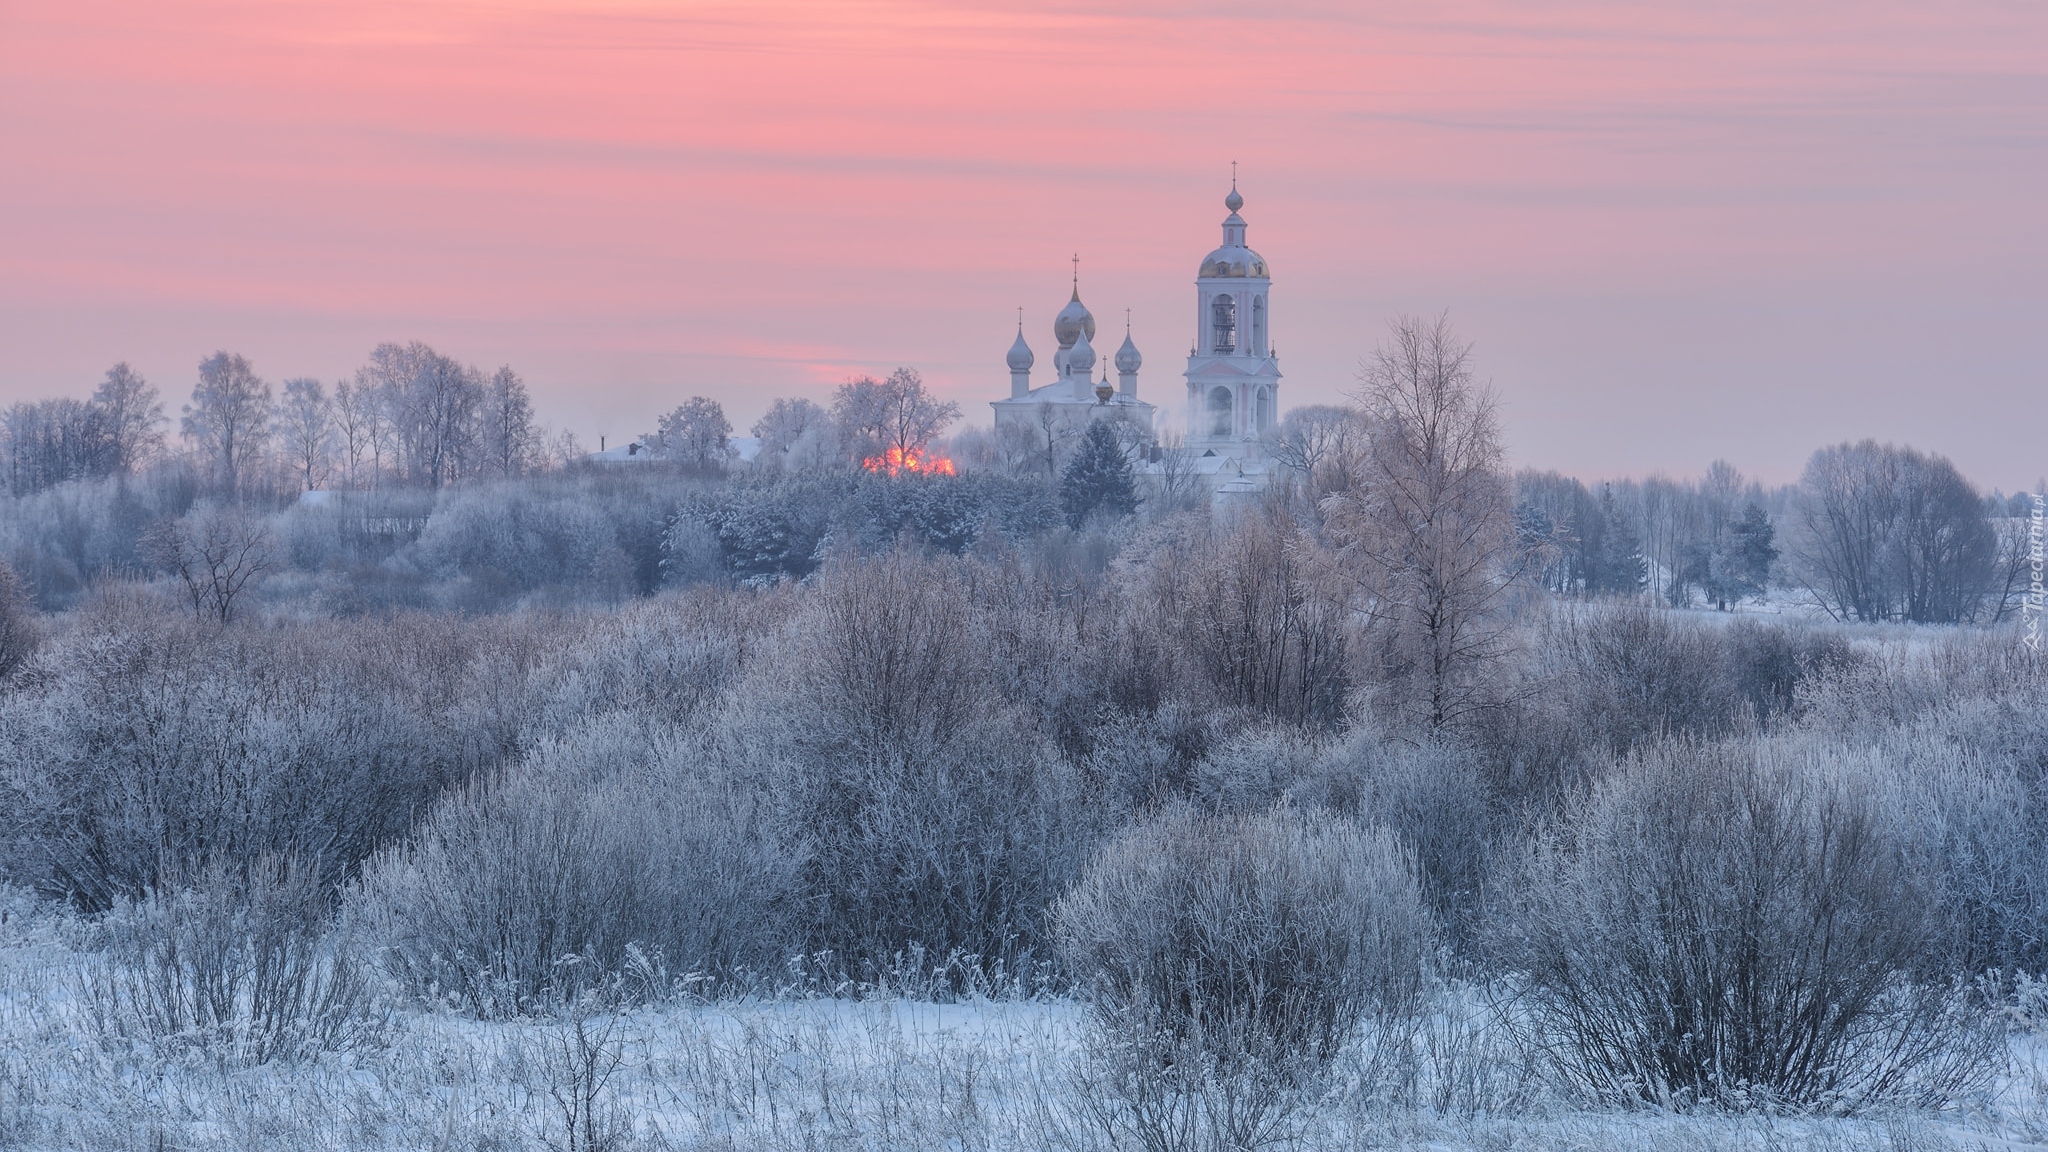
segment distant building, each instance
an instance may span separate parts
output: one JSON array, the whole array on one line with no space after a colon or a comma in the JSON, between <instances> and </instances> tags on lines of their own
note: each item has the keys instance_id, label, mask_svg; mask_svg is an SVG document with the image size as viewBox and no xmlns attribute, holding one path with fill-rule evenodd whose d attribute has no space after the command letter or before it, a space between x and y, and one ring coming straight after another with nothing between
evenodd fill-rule
<instances>
[{"instance_id":1,"label":"distant building","mask_svg":"<svg viewBox=\"0 0 2048 1152\"><path fill-rule=\"evenodd\" d=\"M1264 258L1246 245L1246 223L1238 212L1244 202L1234 183L1224 202L1230 213L1222 224L1222 245L1205 256L1198 268L1195 335L1184 374L1186 392L1179 418L1161 415L1154 405L1138 398L1138 375L1143 362L1129 329L1113 359L1118 381L1110 384L1108 363L1097 364L1095 318L1079 297L1077 272L1071 299L1054 318L1053 379L1034 387L1030 378L1037 359L1026 341L1021 323L1006 360L1012 382L1009 397L992 402L999 437L1041 443L1075 436L1092 419L1124 420L1170 441L1179 433L1180 447L1163 449L1190 457L1181 470L1203 476L1210 490L1220 495L1263 489L1271 467L1261 440L1277 427L1280 373L1270 339L1269 268ZM1161 468L1156 452L1148 470Z\"/></svg>"}]
</instances>

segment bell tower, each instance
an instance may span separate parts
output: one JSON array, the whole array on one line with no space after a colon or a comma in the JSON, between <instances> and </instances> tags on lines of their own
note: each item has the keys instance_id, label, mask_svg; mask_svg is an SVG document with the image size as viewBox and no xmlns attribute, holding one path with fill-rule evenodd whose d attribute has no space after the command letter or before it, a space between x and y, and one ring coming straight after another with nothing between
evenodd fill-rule
<instances>
[{"instance_id":1,"label":"bell tower","mask_svg":"<svg viewBox=\"0 0 2048 1152\"><path fill-rule=\"evenodd\" d=\"M1279 372L1270 339L1268 299L1271 279L1265 259L1246 246L1246 222L1238 213L1244 202L1234 179L1224 203L1230 213L1222 225L1222 244L1202 260L1196 281L1197 297L1196 334L1185 375L1188 383L1185 444L1206 454L1234 455L1242 460L1262 457L1261 439L1277 425Z\"/></svg>"}]
</instances>

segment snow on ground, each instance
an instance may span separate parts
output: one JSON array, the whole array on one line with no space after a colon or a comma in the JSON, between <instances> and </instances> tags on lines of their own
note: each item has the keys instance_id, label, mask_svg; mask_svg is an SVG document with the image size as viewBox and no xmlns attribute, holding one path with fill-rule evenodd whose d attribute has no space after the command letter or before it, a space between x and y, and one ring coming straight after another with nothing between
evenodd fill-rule
<instances>
[{"instance_id":1,"label":"snow on ground","mask_svg":"<svg viewBox=\"0 0 2048 1152\"><path fill-rule=\"evenodd\" d=\"M848 1150L1108 1149L1089 1122L1076 1087L1085 1062L1085 1011L1070 1000L1030 1000L941 1004L903 999L802 999L666 1006L586 1019L581 1044L571 1022L484 1023L432 1012L395 1014L384 1046L303 1064L229 1070L203 1058L114 1053L94 1041L78 992L81 932L71 921L28 913L17 903L0 906L0 1147L31 1149L366 1149L502 1150L568 1148L565 1109L594 1097L598 1131L617 1149ZM2015 1040L2012 1068L1995 1099L1956 1112L1842 1120L1587 1111L1555 1099L1475 1024L1474 1002L1454 1002L1424 1033L1405 1104L1372 1104L1358 1067L1341 1068L1330 1097L1296 1116L1286 1147L1570 1152L2007 1149L2048 1145L2048 1044L2036 1035Z\"/></svg>"}]
</instances>

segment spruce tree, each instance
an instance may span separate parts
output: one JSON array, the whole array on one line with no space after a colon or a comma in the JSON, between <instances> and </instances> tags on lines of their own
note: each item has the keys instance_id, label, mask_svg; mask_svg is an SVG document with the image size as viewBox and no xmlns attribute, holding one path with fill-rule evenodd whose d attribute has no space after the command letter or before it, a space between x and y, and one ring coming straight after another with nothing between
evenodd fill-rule
<instances>
[{"instance_id":1,"label":"spruce tree","mask_svg":"<svg viewBox=\"0 0 2048 1152\"><path fill-rule=\"evenodd\" d=\"M1641 550L1640 540L1616 505L1610 488L1603 486L1599 506L1604 527L1596 560L1598 580L1589 580L1589 591L1616 593L1633 596L1641 592L1647 583L1649 565Z\"/></svg>"},{"instance_id":2,"label":"spruce tree","mask_svg":"<svg viewBox=\"0 0 2048 1152\"><path fill-rule=\"evenodd\" d=\"M1780 555L1774 544L1775 530L1766 512L1753 501L1723 535L1722 544L1714 558L1713 571L1714 587L1710 589L1721 609L1745 596L1759 595L1765 590L1771 565Z\"/></svg>"},{"instance_id":3,"label":"spruce tree","mask_svg":"<svg viewBox=\"0 0 2048 1152\"><path fill-rule=\"evenodd\" d=\"M1099 512L1117 516L1128 515L1134 511L1138 503L1130 460L1106 420L1092 420L1079 448L1063 473L1061 487L1061 506L1069 525L1077 530L1091 516Z\"/></svg>"}]
</instances>

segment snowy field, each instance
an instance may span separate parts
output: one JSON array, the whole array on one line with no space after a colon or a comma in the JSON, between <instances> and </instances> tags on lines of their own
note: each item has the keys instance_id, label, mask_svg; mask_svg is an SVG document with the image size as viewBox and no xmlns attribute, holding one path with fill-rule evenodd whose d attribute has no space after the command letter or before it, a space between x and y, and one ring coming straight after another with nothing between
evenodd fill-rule
<instances>
[{"instance_id":1,"label":"snowy field","mask_svg":"<svg viewBox=\"0 0 2048 1152\"><path fill-rule=\"evenodd\" d=\"M481 1023L446 1014L393 1011L380 1043L306 1062L234 1069L200 1054L121 1049L98 1042L78 980L91 961L71 920L34 913L15 900L0 919L0 1147L30 1149L764 1149L1106 1149L1122 1147L1092 1120L1104 1098L1089 1063L1086 1013L1072 1000L934 1002L897 998L798 998L644 1009L572 1020ZM1296 1149L1568 1150L1993 1149L2048 1146L2048 1042L2016 1022L2010 1068L1991 1096L1952 1112L1838 1119L1762 1115L1714 1116L1586 1110L1557 1095L1536 1064L1490 1032L1478 997L1447 996L1416 1038L1412 1059L1367 1067L1363 1055L1345 1061L1323 1097L1294 1109L1273 1147Z\"/></svg>"}]
</instances>

